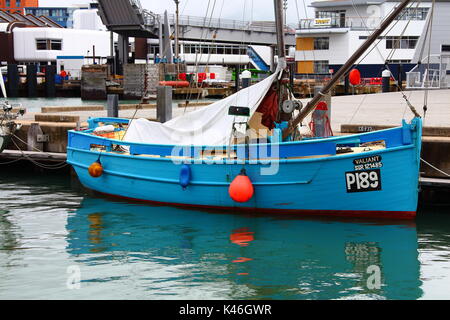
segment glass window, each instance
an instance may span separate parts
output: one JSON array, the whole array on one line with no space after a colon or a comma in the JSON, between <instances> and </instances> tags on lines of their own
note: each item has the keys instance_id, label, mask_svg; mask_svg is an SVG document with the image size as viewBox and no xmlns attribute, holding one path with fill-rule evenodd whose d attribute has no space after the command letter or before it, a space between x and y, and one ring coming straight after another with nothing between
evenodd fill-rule
<instances>
[{"instance_id":1,"label":"glass window","mask_svg":"<svg viewBox=\"0 0 450 320\"><path fill-rule=\"evenodd\" d=\"M318 38L314 38L314 50L329 50L329 38L327 37L316 37Z\"/></svg>"},{"instance_id":2,"label":"glass window","mask_svg":"<svg viewBox=\"0 0 450 320\"><path fill-rule=\"evenodd\" d=\"M50 47L51 49L49 50L62 50L62 40L50 40Z\"/></svg>"},{"instance_id":3,"label":"glass window","mask_svg":"<svg viewBox=\"0 0 450 320\"><path fill-rule=\"evenodd\" d=\"M36 49L39 50L47 50L47 40L43 39L37 39L36 42Z\"/></svg>"},{"instance_id":4,"label":"glass window","mask_svg":"<svg viewBox=\"0 0 450 320\"><path fill-rule=\"evenodd\" d=\"M329 61L314 61L314 73L319 74L328 74L329 72Z\"/></svg>"},{"instance_id":5,"label":"glass window","mask_svg":"<svg viewBox=\"0 0 450 320\"><path fill-rule=\"evenodd\" d=\"M397 20L425 20L427 16L429 9L430 8L404 8L402 12L396 19Z\"/></svg>"},{"instance_id":6,"label":"glass window","mask_svg":"<svg viewBox=\"0 0 450 320\"><path fill-rule=\"evenodd\" d=\"M441 50L442 48L442 52L450 52L450 45L442 45Z\"/></svg>"},{"instance_id":7,"label":"glass window","mask_svg":"<svg viewBox=\"0 0 450 320\"><path fill-rule=\"evenodd\" d=\"M62 50L62 40L58 40L54 39L50 40L51 39L37 39L36 42L36 49L39 50L58 50L58 51Z\"/></svg>"},{"instance_id":8,"label":"glass window","mask_svg":"<svg viewBox=\"0 0 450 320\"><path fill-rule=\"evenodd\" d=\"M420 37L412 36L396 37L392 36L388 36L387 38L386 36L386 49L415 49L418 41L418 39Z\"/></svg>"}]
</instances>

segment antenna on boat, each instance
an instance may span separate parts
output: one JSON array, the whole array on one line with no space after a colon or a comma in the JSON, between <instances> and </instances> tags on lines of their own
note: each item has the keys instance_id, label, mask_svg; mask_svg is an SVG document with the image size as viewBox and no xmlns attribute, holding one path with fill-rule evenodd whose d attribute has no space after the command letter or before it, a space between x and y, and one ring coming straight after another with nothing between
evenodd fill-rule
<instances>
[{"instance_id":1,"label":"antenna on boat","mask_svg":"<svg viewBox=\"0 0 450 320\"><path fill-rule=\"evenodd\" d=\"M303 109L297 117L291 121L288 127L283 131L283 139L287 138L304 119L315 109L316 105L324 95L328 93L345 74L349 71L359 58L378 38L411 1L412 0L403 0L398 6L382 23L379 28L374 31L354 54L349 59L334 75L332 78L319 93L314 96ZM420 116L417 113L416 116Z\"/></svg>"}]
</instances>

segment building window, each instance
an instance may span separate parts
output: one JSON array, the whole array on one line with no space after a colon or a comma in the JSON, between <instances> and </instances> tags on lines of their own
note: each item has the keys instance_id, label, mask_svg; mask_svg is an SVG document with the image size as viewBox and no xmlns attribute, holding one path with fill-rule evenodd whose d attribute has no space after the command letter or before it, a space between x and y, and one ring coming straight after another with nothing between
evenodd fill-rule
<instances>
[{"instance_id":1,"label":"building window","mask_svg":"<svg viewBox=\"0 0 450 320\"><path fill-rule=\"evenodd\" d=\"M21 0L16 0L16 7L21 7Z\"/></svg>"},{"instance_id":2,"label":"building window","mask_svg":"<svg viewBox=\"0 0 450 320\"><path fill-rule=\"evenodd\" d=\"M314 50L329 50L329 38L327 37L316 37L318 38L314 38Z\"/></svg>"},{"instance_id":3,"label":"building window","mask_svg":"<svg viewBox=\"0 0 450 320\"><path fill-rule=\"evenodd\" d=\"M425 20L427 16L429 9L430 8L404 8L402 12L396 19L397 20Z\"/></svg>"},{"instance_id":4,"label":"building window","mask_svg":"<svg viewBox=\"0 0 450 320\"><path fill-rule=\"evenodd\" d=\"M61 51L62 49L62 40L50 39L37 39L36 42L36 49L39 50L52 50Z\"/></svg>"},{"instance_id":5,"label":"building window","mask_svg":"<svg viewBox=\"0 0 450 320\"><path fill-rule=\"evenodd\" d=\"M329 72L329 61L314 61L314 73L319 74L328 74Z\"/></svg>"},{"instance_id":6,"label":"building window","mask_svg":"<svg viewBox=\"0 0 450 320\"><path fill-rule=\"evenodd\" d=\"M39 50L47 50L47 40L39 39L37 39L36 42L36 49Z\"/></svg>"},{"instance_id":7,"label":"building window","mask_svg":"<svg viewBox=\"0 0 450 320\"><path fill-rule=\"evenodd\" d=\"M386 49L415 49L418 41L419 37L415 36L409 36L399 37L387 36L386 39Z\"/></svg>"},{"instance_id":8,"label":"building window","mask_svg":"<svg viewBox=\"0 0 450 320\"><path fill-rule=\"evenodd\" d=\"M58 51L62 50L62 40L50 40L50 47L51 49L49 50L58 50Z\"/></svg>"},{"instance_id":9,"label":"building window","mask_svg":"<svg viewBox=\"0 0 450 320\"><path fill-rule=\"evenodd\" d=\"M316 11L315 15L317 19L328 18L332 19L331 20L331 26L336 27L345 27L346 21L346 11L344 10L338 10L334 11Z\"/></svg>"},{"instance_id":10,"label":"building window","mask_svg":"<svg viewBox=\"0 0 450 320\"><path fill-rule=\"evenodd\" d=\"M446 53L450 53L450 45L442 45L441 47L441 51Z\"/></svg>"},{"instance_id":11,"label":"building window","mask_svg":"<svg viewBox=\"0 0 450 320\"><path fill-rule=\"evenodd\" d=\"M11 1L10 0L6 0L6 5L5 3L6 7L11 7Z\"/></svg>"}]
</instances>

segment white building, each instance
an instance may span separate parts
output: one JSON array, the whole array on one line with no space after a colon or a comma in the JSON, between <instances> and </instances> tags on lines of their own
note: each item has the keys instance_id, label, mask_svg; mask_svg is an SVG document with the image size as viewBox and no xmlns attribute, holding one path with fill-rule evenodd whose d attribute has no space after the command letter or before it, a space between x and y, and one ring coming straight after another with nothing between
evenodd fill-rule
<instances>
[{"instance_id":1,"label":"white building","mask_svg":"<svg viewBox=\"0 0 450 320\"><path fill-rule=\"evenodd\" d=\"M110 36L108 32L101 31L83 30L56 28L16 28L13 30L14 36L14 54L15 60L21 63L39 62L44 64L56 62L58 56L79 56L92 57L95 46L95 56L99 58L105 58L110 55Z\"/></svg>"},{"instance_id":2,"label":"white building","mask_svg":"<svg viewBox=\"0 0 450 320\"><path fill-rule=\"evenodd\" d=\"M299 22L299 28L296 32L296 52L297 72L301 74L326 74L333 73L342 66L355 51L392 11L399 1L391 0L346 0L330 1L316 1L311 4L315 11L315 16L309 19L304 19ZM400 64L403 72L408 71L414 67L420 58L425 58L422 50L432 3L428 0L419 2L412 2L382 35L376 43L377 48L370 51L374 46L370 49L358 66L363 77L380 77L386 63L388 63L395 76L398 76ZM442 37L444 30L446 35L450 30L450 0L436 1L435 16L445 14L449 16L445 19L434 19L433 38L442 40L434 45L433 54L438 54L450 47L450 38Z\"/></svg>"}]
</instances>

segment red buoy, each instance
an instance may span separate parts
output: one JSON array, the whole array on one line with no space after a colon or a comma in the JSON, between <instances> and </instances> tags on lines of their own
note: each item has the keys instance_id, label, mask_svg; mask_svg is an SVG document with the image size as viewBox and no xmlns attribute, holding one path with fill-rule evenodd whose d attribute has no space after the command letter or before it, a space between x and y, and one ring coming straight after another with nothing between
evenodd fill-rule
<instances>
[{"instance_id":1,"label":"red buoy","mask_svg":"<svg viewBox=\"0 0 450 320\"><path fill-rule=\"evenodd\" d=\"M232 199L236 202L243 203L247 202L253 197L254 193L254 188L252 183L246 173L244 168L239 175L234 179L229 188L229 194Z\"/></svg>"},{"instance_id":2,"label":"red buoy","mask_svg":"<svg viewBox=\"0 0 450 320\"><path fill-rule=\"evenodd\" d=\"M361 75L358 69L352 69L349 74L349 80L351 84L355 86L355 85L359 85L361 82Z\"/></svg>"},{"instance_id":3,"label":"red buoy","mask_svg":"<svg viewBox=\"0 0 450 320\"><path fill-rule=\"evenodd\" d=\"M177 88L180 88L189 87L189 85L190 85L188 81L160 81L159 84L161 86L169 86Z\"/></svg>"},{"instance_id":4,"label":"red buoy","mask_svg":"<svg viewBox=\"0 0 450 320\"><path fill-rule=\"evenodd\" d=\"M98 178L98 177L102 176L103 172L103 168L100 162L101 161L97 161L93 163L92 163L88 169L89 174L94 178Z\"/></svg>"}]
</instances>

